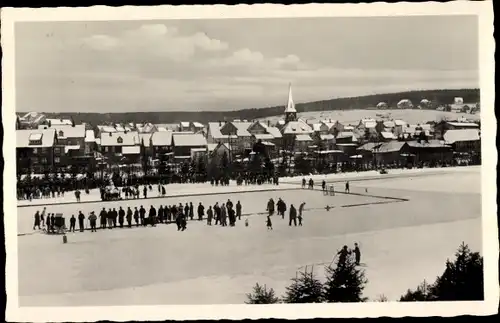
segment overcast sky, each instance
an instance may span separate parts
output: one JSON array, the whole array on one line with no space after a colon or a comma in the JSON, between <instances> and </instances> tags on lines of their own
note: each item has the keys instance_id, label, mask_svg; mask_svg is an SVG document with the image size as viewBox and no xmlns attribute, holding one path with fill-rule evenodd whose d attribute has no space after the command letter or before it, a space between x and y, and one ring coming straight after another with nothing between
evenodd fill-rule
<instances>
[{"instance_id":1,"label":"overcast sky","mask_svg":"<svg viewBox=\"0 0 500 323\"><path fill-rule=\"evenodd\" d=\"M288 94L288 82L292 83L295 102L303 102L341 97L409 90L478 87L478 33L477 18L473 16L430 16L420 17L249 19L77 22L17 23L15 27L16 43L16 105L18 111L64 112L100 112L228 110L284 105Z\"/></svg>"}]
</instances>

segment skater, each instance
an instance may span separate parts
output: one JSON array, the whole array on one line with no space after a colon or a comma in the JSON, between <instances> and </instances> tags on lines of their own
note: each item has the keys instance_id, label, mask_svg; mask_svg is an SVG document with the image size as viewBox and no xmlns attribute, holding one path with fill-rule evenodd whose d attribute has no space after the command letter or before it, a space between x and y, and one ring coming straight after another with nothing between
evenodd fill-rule
<instances>
[{"instance_id":1,"label":"skater","mask_svg":"<svg viewBox=\"0 0 500 323\"><path fill-rule=\"evenodd\" d=\"M305 177L303 177L302 182L302 188L305 189L306 187L306 181Z\"/></svg>"},{"instance_id":2,"label":"skater","mask_svg":"<svg viewBox=\"0 0 500 323\"><path fill-rule=\"evenodd\" d=\"M111 208L109 208L107 214L107 225L108 229L112 229L113 227L113 212Z\"/></svg>"},{"instance_id":3,"label":"skater","mask_svg":"<svg viewBox=\"0 0 500 323\"><path fill-rule=\"evenodd\" d=\"M144 186L143 191L143 195L146 200L147 198L147 188L148 187Z\"/></svg>"},{"instance_id":4,"label":"skater","mask_svg":"<svg viewBox=\"0 0 500 323\"><path fill-rule=\"evenodd\" d=\"M75 232L76 223L76 219L74 215L72 215L70 219L70 227L69 232Z\"/></svg>"},{"instance_id":5,"label":"skater","mask_svg":"<svg viewBox=\"0 0 500 323\"><path fill-rule=\"evenodd\" d=\"M80 211L79 210L78 220L79 224L79 228L80 232L83 232L84 230L84 221L85 217L83 213Z\"/></svg>"},{"instance_id":6,"label":"skater","mask_svg":"<svg viewBox=\"0 0 500 323\"><path fill-rule=\"evenodd\" d=\"M166 190L164 186L161 187L161 192L162 196L165 196L166 194Z\"/></svg>"},{"instance_id":7,"label":"skater","mask_svg":"<svg viewBox=\"0 0 500 323\"><path fill-rule=\"evenodd\" d=\"M96 227L97 217L94 212L95 211L92 211L89 216L90 225L91 229L91 232L97 232Z\"/></svg>"},{"instance_id":8,"label":"skater","mask_svg":"<svg viewBox=\"0 0 500 323\"><path fill-rule=\"evenodd\" d=\"M187 215L183 215L182 217L181 215L181 231L185 231L187 228Z\"/></svg>"},{"instance_id":9,"label":"skater","mask_svg":"<svg viewBox=\"0 0 500 323\"><path fill-rule=\"evenodd\" d=\"M213 211L212 206L209 206L209 209L207 211L207 225L211 226L212 225Z\"/></svg>"},{"instance_id":10,"label":"skater","mask_svg":"<svg viewBox=\"0 0 500 323\"><path fill-rule=\"evenodd\" d=\"M204 212L205 207L204 207L202 203L200 202L197 210L198 216L198 220L201 221L203 220Z\"/></svg>"},{"instance_id":11,"label":"skater","mask_svg":"<svg viewBox=\"0 0 500 323\"><path fill-rule=\"evenodd\" d=\"M134 212L134 220L137 228L139 225L139 209L138 211L137 207L135 207Z\"/></svg>"},{"instance_id":12,"label":"skater","mask_svg":"<svg viewBox=\"0 0 500 323\"><path fill-rule=\"evenodd\" d=\"M238 201L236 205L236 217L239 219L237 220L241 220L242 211L242 207L240 201Z\"/></svg>"},{"instance_id":13,"label":"skater","mask_svg":"<svg viewBox=\"0 0 500 323\"><path fill-rule=\"evenodd\" d=\"M350 193L349 181L346 181L345 188L345 193Z\"/></svg>"},{"instance_id":14,"label":"skater","mask_svg":"<svg viewBox=\"0 0 500 323\"><path fill-rule=\"evenodd\" d=\"M123 227L125 216L125 211L121 208L123 207L119 207L118 216L119 224L120 228L124 228Z\"/></svg>"},{"instance_id":15,"label":"skater","mask_svg":"<svg viewBox=\"0 0 500 323\"><path fill-rule=\"evenodd\" d=\"M40 215L39 211L36 211L35 215L34 216L34 224L33 229L34 231L37 226L40 231Z\"/></svg>"},{"instance_id":16,"label":"skater","mask_svg":"<svg viewBox=\"0 0 500 323\"><path fill-rule=\"evenodd\" d=\"M290 205L289 218L289 226L291 226L293 221L295 227L296 226L297 226L296 218L297 216L297 212L293 204Z\"/></svg>"},{"instance_id":17,"label":"skater","mask_svg":"<svg viewBox=\"0 0 500 323\"><path fill-rule=\"evenodd\" d=\"M273 230L272 223L270 215L267 216L267 222L266 220L267 225L267 229L269 230Z\"/></svg>"},{"instance_id":18,"label":"skater","mask_svg":"<svg viewBox=\"0 0 500 323\"><path fill-rule=\"evenodd\" d=\"M303 219L302 213L306 204L305 202L302 202L299 207L299 215L298 213L299 226L302 226L302 217Z\"/></svg>"},{"instance_id":19,"label":"skater","mask_svg":"<svg viewBox=\"0 0 500 323\"><path fill-rule=\"evenodd\" d=\"M193 220L194 216L194 207L192 202L190 202L189 207L189 216L190 220Z\"/></svg>"},{"instance_id":20,"label":"skater","mask_svg":"<svg viewBox=\"0 0 500 323\"><path fill-rule=\"evenodd\" d=\"M325 195L327 194L326 189L326 182L324 179L322 182L322 190L324 195Z\"/></svg>"},{"instance_id":21,"label":"skater","mask_svg":"<svg viewBox=\"0 0 500 323\"><path fill-rule=\"evenodd\" d=\"M309 189L312 189L310 190L314 189L314 182L312 178L310 178L309 181Z\"/></svg>"},{"instance_id":22,"label":"skater","mask_svg":"<svg viewBox=\"0 0 500 323\"><path fill-rule=\"evenodd\" d=\"M106 228L107 214L107 213L104 206L99 215L100 219L100 227L102 228Z\"/></svg>"},{"instance_id":23,"label":"skater","mask_svg":"<svg viewBox=\"0 0 500 323\"><path fill-rule=\"evenodd\" d=\"M130 207L128 207L127 210L126 218L128 227L131 228L132 224L132 217L133 213Z\"/></svg>"},{"instance_id":24,"label":"skater","mask_svg":"<svg viewBox=\"0 0 500 323\"><path fill-rule=\"evenodd\" d=\"M359 243L355 243L354 245L355 247L353 251L355 256L355 263L356 265L360 265L360 261L361 255L360 250L358 244Z\"/></svg>"}]
</instances>

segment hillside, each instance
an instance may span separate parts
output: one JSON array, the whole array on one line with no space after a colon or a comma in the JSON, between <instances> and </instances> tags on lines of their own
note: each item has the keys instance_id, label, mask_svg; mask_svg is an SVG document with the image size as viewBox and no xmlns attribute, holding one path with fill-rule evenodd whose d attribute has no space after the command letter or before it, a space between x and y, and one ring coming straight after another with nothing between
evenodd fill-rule
<instances>
[{"instance_id":1,"label":"hillside","mask_svg":"<svg viewBox=\"0 0 500 323\"><path fill-rule=\"evenodd\" d=\"M272 107L239 110L233 111L198 111L194 112L180 111L144 112L143 111L124 113L86 113L82 112L64 113L44 113L50 118L68 118L72 117L76 123L85 122L94 125L106 123L123 123L128 122L141 123L145 122L160 123L171 123L189 120L203 122L229 120L237 118L251 120L283 115L284 105ZM372 95L359 97L341 98L305 103L296 103L297 112L317 112L332 111L359 110L374 106L381 101L388 103L389 107L393 107L402 99L409 99L415 104L425 98L432 101L434 105L445 104L452 104L455 97L462 97L465 102L480 102L479 89L461 89L457 90L435 90L417 91Z\"/></svg>"}]
</instances>

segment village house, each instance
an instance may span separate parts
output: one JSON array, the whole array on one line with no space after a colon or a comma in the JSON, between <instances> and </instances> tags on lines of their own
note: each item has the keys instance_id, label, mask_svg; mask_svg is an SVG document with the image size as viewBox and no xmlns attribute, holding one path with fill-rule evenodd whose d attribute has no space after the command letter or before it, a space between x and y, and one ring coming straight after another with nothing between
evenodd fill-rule
<instances>
[{"instance_id":1,"label":"village house","mask_svg":"<svg viewBox=\"0 0 500 323\"><path fill-rule=\"evenodd\" d=\"M153 133L158 131L156 125L149 122L148 122L144 124L138 124L137 123L136 128L139 133Z\"/></svg>"},{"instance_id":2,"label":"village house","mask_svg":"<svg viewBox=\"0 0 500 323\"><path fill-rule=\"evenodd\" d=\"M374 145L372 150L376 163L380 165L397 164L406 164L409 153L409 147L406 142L394 141L389 141L391 142L386 142L379 145Z\"/></svg>"},{"instance_id":3,"label":"village house","mask_svg":"<svg viewBox=\"0 0 500 323\"><path fill-rule=\"evenodd\" d=\"M54 147L57 142L56 129L28 129L24 130L16 130L16 150L17 172L20 173L33 173L42 174L44 171L54 167Z\"/></svg>"},{"instance_id":4,"label":"village house","mask_svg":"<svg viewBox=\"0 0 500 323\"><path fill-rule=\"evenodd\" d=\"M446 144L451 146L455 152L464 153L481 153L481 144L480 131L477 129L454 129L452 130L448 130L444 135L444 140Z\"/></svg>"},{"instance_id":5,"label":"village house","mask_svg":"<svg viewBox=\"0 0 500 323\"><path fill-rule=\"evenodd\" d=\"M444 134L449 130L470 129L474 129L479 130L480 128L479 123L469 122L449 121L443 120L434 125L434 130L435 138L441 140L445 139L444 138Z\"/></svg>"},{"instance_id":6,"label":"village house","mask_svg":"<svg viewBox=\"0 0 500 323\"><path fill-rule=\"evenodd\" d=\"M173 133L172 138L172 150L174 154L174 157L177 162L181 162L185 160L193 159L203 151L206 153L207 149L207 141L205 137L201 134L185 133L179 132L177 133Z\"/></svg>"},{"instance_id":7,"label":"village house","mask_svg":"<svg viewBox=\"0 0 500 323\"><path fill-rule=\"evenodd\" d=\"M445 144L445 142L441 140L429 139L431 140L421 141L416 140L407 142L410 149L410 153L413 158L413 162L415 165L421 163L451 162L453 156L453 152L450 145Z\"/></svg>"},{"instance_id":8,"label":"village house","mask_svg":"<svg viewBox=\"0 0 500 323\"><path fill-rule=\"evenodd\" d=\"M84 154L88 156L93 156L97 148L96 140L94 131L92 130L87 130L85 131L84 148Z\"/></svg>"},{"instance_id":9,"label":"village house","mask_svg":"<svg viewBox=\"0 0 500 323\"><path fill-rule=\"evenodd\" d=\"M141 141L138 132L133 131L131 132L110 132L101 136L100 141L100 152L111 166L123 164L141 164Z\"/></svg>"},{"instance_id":10,"label":"village house","mask_svg":"<svg viewBox=\"0 0 500 323\"><path fill-rule=\"evenodd\" d=\"M39 126L56 129L57 142L54 148L54 163L55 167L60 169L67 166L73 165L83 167L89 162L89 155L85 155L85 143L86 131L84 123L76 126L68 125L58 126L51 125L51 127L45 126Z\"/></svg>"},{"instance_id":11,"label":"village house","mask_svg":"<svg viewBox=\"0 0 500 323\"><path fill-rule=\"evenodd\" d=\"M70 126L74 123L73 122L71 119L67 119L59 118L61 119L50 118L46 118L45 122L46 124L54 127L55 126Z\"/></svg>"},{"instance_id":12,"label":"village house","mask_svg":"<svg viewBox=\"0 0 500 323\"><path fill-rule=\"evenodd\" d=\"M38 128L38 126L46 122L46 117L44 114L36 112L29 112L17 118L16 129L34 129Z\"/></svg>"}]
</instances>

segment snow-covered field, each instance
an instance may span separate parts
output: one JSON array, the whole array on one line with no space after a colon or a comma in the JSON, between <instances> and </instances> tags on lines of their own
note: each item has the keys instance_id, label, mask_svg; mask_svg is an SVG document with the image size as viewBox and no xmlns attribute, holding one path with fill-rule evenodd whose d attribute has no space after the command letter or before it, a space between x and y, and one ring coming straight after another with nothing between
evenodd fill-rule
<instances>
[{"instance_id":1,"label":"snow-covered field","mask_svg":"<svg viewBox=\"0 0 500 323\"><path fill-rule=\"evenodd\" d=\"M430 121L439 121L444 118L452 120L455 120L461 117L474 120L480 120L480 114L469 114L448 112L433 110L403 110L399 109L377 110L365 110L347 110L343 111L339 110L329 111L320 111L299 113L299 117L312 122L328 119L337 120L343 124L357 124L362 118L378 118L378 115L383 115L393 119L400 119L412 124L424 123ZM270 120L271 123L276 123L282 116L263 118L265 121Z\"/></svg>"},{"instance_id":2,"label":"snow-covered field","mask_svg":"<svg viewBox=\"0 0 500 323\"><path fill-rule=\"evenodd\" d=\"M162 225L152 228L117 229L94 233L88 232L69 234L69 244L62 244L62 237L39 234L20 236L18 240L20 306L130 305L232 303L244 303L245 296L256 282L263 283L281 293L299 267L316 263L329 262L336 250L345 244L352 246L355 241L360 243L368 281L364 294L374 300L380 293L394 301L409 288L415 288L424 278L431 282L443 271L446 259L452 257L459 244L464 240L474 250L481 250L481 221L480 168L470 168L469 172L461 171L453 176L446 173L417 177L359 181L351 183L351 191L364 194L365 190L371 195L409 198L407 202L368 205L342 208L342 205L378 202L384 199L365 196L338 194L334 197L323 196L321 192L296 189L271 192L257 192L134 201L145 206L193 201L196 205L200 201L206 205L225 201L229 198L234 201L241 200L244 213L262 212L269 197L282 197L289 205L306 201L309 209L304 213L304 227L289 227L287 219L273 217L274 231L266 231L264 215L249 215L250 227L244 227L240 221L235 228L210 227L198 222L188 223L188 231L178 233L173 225ZM117 207L119 202L91 204L48 206L50 212L76 213L80 209L85 213L105 207ZM18 232L30 232L35 207L18 208ZM336 207L328 212L324 208L327 204Z\"/></svg>"}]
</instances>

